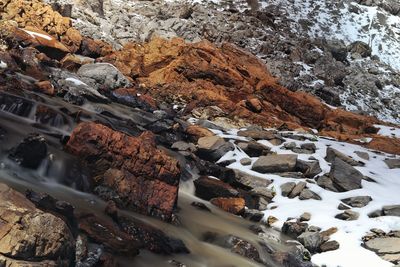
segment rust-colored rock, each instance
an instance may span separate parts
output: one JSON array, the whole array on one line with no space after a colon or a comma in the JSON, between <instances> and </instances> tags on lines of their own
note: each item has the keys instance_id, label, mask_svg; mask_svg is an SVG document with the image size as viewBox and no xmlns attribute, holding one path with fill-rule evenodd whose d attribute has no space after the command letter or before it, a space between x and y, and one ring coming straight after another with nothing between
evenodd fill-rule
<instances>
[{"instance_id":1,"label":"rust-colored rock","mask_svg":"<svg viewBox=\"0 0 400 267\"><path fill-rule=\"evenodd\" d=\"M243 213L245 208L245 200L242 198L215 198L210 200L211 203L216 206L230 213L237 215L239 215Z\"/></svg>"},{"instance_id":2,"label":"rust-colored rock","mask_svg":"<svg viewBox=\"0 0 400 267\"><path fill-rule=\"evenodd\" d=\"M208 129L197 125L190 125L185 129L185 133L192 137L197 141L199 138L204 137L208 137L216 135Z\"/></svg>"},{"instance_id":3,"label":"rust-colored rock","mask_svg":"<svg viewBox=\"0 0 400 267\"><path fill-rule=\"evenodd\" d=\"M106 126L94 123L86 122L78 125L74 130L66 147L69 152L82 158L92 169L93 180L96 186L101 186L109 188L119 196L119 201L115 201L118 205L129 208L141 213L159 217L169 221L176 204L180 174L180 168L176 160L168 156L162 151L156 148L154 137L151 132L144 132L140 137L132 137L122 133L114 131ZM105 199L107 196L100 195Z\"/></svg>"},{"instance_id":4,"label":"rust-colored rock","mask_svg":"<svg viewBox=\"0 0 400 267\"><path fill-rule=\"evenodd\" d=\"M39 92L52 96L55 94L55 90L53 85L52 85L50 81L40 81L35 83L37 87Z\"/></svg>"},{"instance_id":5,"label":"rust-colored rock","mask_svg":"<svg viewBox=\"0 0 400 267\"><path fill-rule=\"evenodd\" d=\"M88 57L95 58L106 56L112 53L113 51L112 46L100 40L94 40L90 38L84 36L82 42L81 47L79 53L83 55Z\"/></svg>"}]
</instances>

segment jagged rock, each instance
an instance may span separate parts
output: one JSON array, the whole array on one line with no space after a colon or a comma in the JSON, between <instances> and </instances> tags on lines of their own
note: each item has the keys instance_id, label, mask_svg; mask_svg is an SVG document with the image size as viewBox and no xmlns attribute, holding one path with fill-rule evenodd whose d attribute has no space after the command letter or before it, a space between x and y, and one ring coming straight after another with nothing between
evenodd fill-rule
<instances>
[{"instance_id":1,"label":"jagged rock","mask_svg":"<svg viewBox=\"0 0 400 267\"><path fill-rule=\"evenodd\" d=\"M296 163L296 169L298 170L304 174L304 177L311 178L315 177L317 175L322 172L321 168L320 167L319 161L306 161L300 160L298 159Z\"/></svg>"},{"instance_id":2,"label":"jagged rock","mask_svg":"<svg viewBox=\"0 0 400 267\"><path fill-rule=\"evenodd\" d=\"M306 182L299 182L299 184L298 182L294 188L293 188L288 197L290 198L294 198L300 195L300 194L305 188L307 184Z\"/></svg>"},{"instance_id":3,"label":"jagged rock","mask_svg":"<svg viewBox=\"0 0 400 267\"><path fill-rule=\"evenodd\" d=\"M105 126L94 123L81 123L74 130L66 146L67 151L82 158L91 168L93 180L96 186L103 186L108 188L115 192L118 197L115 201L119 206L128 207L138 212L162 218L168 220L171 218L172 212L176 204L180 174L180 168L176 160L168 156L162 151L156 148L154 137L151 133L146 132L138 137L131 137L127 135L113 130ZM102 197L107 198L106 194Z\"/></svg>"},{"instance_id":4,"label":"jagged rock","mask_svg":"<svg viewBox=\"0 0 400 267\"><path fill-rule=\"evenodd\" d=\"M363 166L364 164L357 161L353 159L339 151L330 147L328 147L327 150L326 155L327 153L325 160L331 163L334 163L335 159L338 158L350 165L353 166Z\"/></svg>"},{"instance_id":5,"label":"jagged rock","mask_svg":"<svg viewBox=\"0 0 400 267\"><path fill-rule=\"evenodd\" d=\"M299 222L290 222L288 221L284 223L282 227L282 232L286 234L291 237L296 238L307 230L308 226L308 224L307 223Z\"/></svg>"},{"instance_id":6,"label":"jagged rock","mask_svg":"<svg viewBox=\"0 0 400 267\"><path fill-rule=\"evenodd\" d=\"M338 189L335 187L331 178L325 175L323 175L317 179L317 184L321 187L325 189L327 189L334 192L338 192Z\"/></svg>"},{"instance_id":7,"label":"jagged rock","mask_svg":"<svg viewBox=\"0 0 400 267\"><path fill-rule=\"evenodd\" d=\"M199 138L198 143L198 149L197 154L202 158L212 161L216 161L220 159L223 155L230 151L234 150L234 146L231 142L226 142L223 138L216 136L212 136L208 137L203 137Z\"/></svg>"},{"instance_id":8,"label":"jagged rock","mask_svg":"<svg viewBox=\"0 0 400 267\"><path fill-rule=\"evenodd\" d=\"M245 204L245 200L242 198L225 198L219 197L217 198L212 198L210 201L212 204L228 212L233 214L238 215L242 214L244 212Z\"/></svg>"},{"instance_id":9,"label":"jagged rock","mask_svg":"<svg viewBox=\"0 0 400 267\"><path fill-rule=\"evenodd\" d=\"M361 208L366 206L373 199L369 196L356 196L358 197L354 197L343 199L341 201L350 206L353 207Z\"/></svg>"},{"instance_id":10,"label":"jagged rock","mask_svg":"<svg viewBox=\"0 0 400 267\"><path fill-rule=\"evenodd\" d=\"M38 168L42 161L46 158L47 154L47 146L46 141L44 137L36 134L31 134L21 142L18 146L13 149L9 155L9 157L17 162L22 166L28 168L34 169Z\"/></svg>"},{"instance_id":11,"label":"jagged rock","mask_svg":"<svg viewBox=\"0 0 400 267\"><path fill-rule=\"evenodd\" d=\"M86 64L79 68L77 73L87 85L91 86L97 90L101 89L102 90L107 91L122 87L129 87L131 84L129 80L114 66L110 64L106 63L94 63L92 64Z\"/></svg>"},{"instance_id":12,"label":"jagged rock","mask_svg":"<svg viewBox=\"0 0 400 267\"><path fill-rule=\"evenodd\" d=\"M297 240L304 245L304 247L310 251L312 253L318 252L320 247L323 242L323 239L319 232L305 232L303 233L297 237Z\"/></svg>"},{"instance_id":13,"label":"jagged rock","mask_svg":"<svg viewBox=\"0 0 400 267\"><path fill-rule=\"evenodd\" d=\"M335 218L342 220L348 221L357 220L359 217L359 213L351 210L345 210L344 212L336 215Z\"/></svg>"},{"instance_id":14,"label":"jagged rock","mask_svg":"<svg viewBox=\"0 0 400 267\"><path fill-rule=\"evenodd\" d=\"M289 195L295 187L296 185L296 183L294 182L289 182L285 183L280 186L282 194L282 196L286 197L289 196Z\"/></svg>"},{"instance_id":15,"label":"jagged rock","mask_svg":"<svg viewBox=\"0 0 400 267\"><path fill-rule=\"evenodd\" d=\"M334 186L340 191L348 191L356 189L361 188L361 183L363 176L360 172L350 165L338 158L335 158L330 171L329 176L332 180Z\"/></svg>"},{"instance_id":16,"label":"jagged rock","mask_svg":"<svg viewBox=\"0 0 400 267\"><path fill-rule=\"evenodd\" d=\"M320 247L321 252L326 252L335 250L339 249L340 245L337 241L328 241L324 243L320 246Z\"/></svg>"},{"instance_id":17,"label":"jagged rock","mask_svg":"<svg viewBox=\"0 0 400 267\"><path fill-rule=\"evenodd\" d=\"M0 184L0 221L1 219L0 250L1 255L0 262L5 266L32 266L36 264L42 264L48 266L70 266L74 257L74 238L66 223L61 219L49 213L46 213L38 209L28 200L21 194L15 191L4 184Z\"/></svg>"},{"instance_id":18,"label":"jagged rock","mask_svg":"<svg viewBox=\"0 0 400 267\"><path fill-rule=\"evenodd\" d=\"M262 156L253 164L252 169L253 170L262 173L268 173L287 172L294 171L296 164L297 159L297 155L288 154L286 155L281 154L279 155L274 155Z\"/></svg>"},{"instance_id":19,"label":"jagged rock","mask_svg":"<svg viewBox=\"0 0 400 267\"><path fill-rule=\"evenodd\" d=\"M310 199L321 200L321 197L317 194L309 189L303 189L300 194L299 197L300 200L306 200Z\"/></svg>"},{"instance_id":20,"label":"jagged rock","mask_svg":"<svg viewBox=\"0 0 400 267\"><path fill-rule=\"evenodd\" d=\"M400 168L400 159L387 159L384 161L389 168L390 169Z\"/></svg>"},{"instance_id":21,"label":"jagged rock","mask_svg":"<svg viewBox=\"0 0 400 267\"><path fill-rule=\"evenodd\" d=\"M240 193L228 184L221 181L217 179L206 177L201 177L194 181L195 189L197 190L195 191L196 195L197 196L205 200L209 200L213 198L224 197L226 198L231 197L237 197Z\"/></svg>"}]
</instances>

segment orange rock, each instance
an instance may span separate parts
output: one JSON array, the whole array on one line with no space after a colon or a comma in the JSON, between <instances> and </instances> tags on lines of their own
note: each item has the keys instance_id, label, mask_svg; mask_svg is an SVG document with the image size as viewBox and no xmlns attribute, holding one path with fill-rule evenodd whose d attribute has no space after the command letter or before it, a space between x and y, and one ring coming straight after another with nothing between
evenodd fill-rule
<instances>
[{"instance_id":1,"label":"orange rock","mask_svg":"<svg viewBox=\"0 0 400 267\"><path fill-rule=\"evenodd\" d=\"M191 125L186 128L185 133L186 133L191 136L196 140L202 137L214 136L215 134L208 129L205 128L197 125Z\"/></svg>"},{"instance_id":2,"label":"orange rock","mask_svg":"<svg viewBox=\"0 0 400 267\"><path fill-rule=\"evenodd\" d=\"M67 70L76 72L81 66L87 64L94 63L94 60L91 58L80 56L73 54L68 54L60 61L62 68L67 69Z\"/></svg>"},{"instance_id":3,"label":"orange rock","mask_svg":"<svg viewBox=\"0 0 400 267\"><path fill-rule=\"evenodd\" d=\"M40 82L36 82L36 86L37 86L39 91L45 94L52 96L55 94L54 86L52 85L50 81L38 81Z\"/></svg>"},{"instance_id":4,"label":"orange rock","mask_svg":"<svg viewBox=\"0 0 400 267\"><path fill-rule=\"evenodd\" d=\"M242 198L214 198L210 200L210 203L230 213L237 215L239 215L243 213L245 208L245 200Z\"/></svg>"}]
</instances>

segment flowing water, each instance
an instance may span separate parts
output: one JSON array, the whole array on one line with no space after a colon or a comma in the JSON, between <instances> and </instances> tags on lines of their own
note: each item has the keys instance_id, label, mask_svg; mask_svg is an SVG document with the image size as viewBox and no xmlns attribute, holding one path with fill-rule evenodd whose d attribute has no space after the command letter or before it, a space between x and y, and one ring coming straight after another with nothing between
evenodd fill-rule
<instances>
[{"instance_id":1,"label":"flowing water","mask_svg":"<svg viewBox=\"0 0 400 267\"><path fill-rule=\"evenodd\" d=\"M152 117L142 111L116 104L88 104L83 107L78 107L56 98L50 98L32 93L25 93L17 96L0 92L0 181L5 183L22 192L29 188L35 191L47 193L60 200L67 201L74 205L76 211L90 212L106 219L104 212L105 203L94 195L81 190L87 189L87 176L76 159L64 151L61 140L65 140L76 124L76 119L99 121L129 134L136 135L142 131L144 126L153 121ZM221 236L230 235L235 235L254 244L262 252L262 248L258 244L261 239L249 229L253 223L219 210L208 203L194 196L193 179L197 178L196 170L190 167L183 157L171 151L167 151L180 160L180 161L190 179L181 183L178 204L178 217L181 224L177 226L163 222L159 220L127 211L119 211L124 214L146 222L183 241L192 253L189 254L162 256L143 250L134 258L119 258L120 266L169 266L168 261L173 259L189 266L261 266L220 246L202 241L204 233L211 232ZM21 167L7 157L9 151L30 133L40 133L47 139L49 156L42 164L38 170L33 171ZM203 202L211 209L212 213L199 210L190 205L194 201ZM276 242L271 241L267 244L280 250L285 250L284 246ZM268 262L267 266L276 266L267 258L267 253L260 253L261 258ZM278 232L270 229L268 234L280 239L284 239Z\"/></svg>"}]
</instances>

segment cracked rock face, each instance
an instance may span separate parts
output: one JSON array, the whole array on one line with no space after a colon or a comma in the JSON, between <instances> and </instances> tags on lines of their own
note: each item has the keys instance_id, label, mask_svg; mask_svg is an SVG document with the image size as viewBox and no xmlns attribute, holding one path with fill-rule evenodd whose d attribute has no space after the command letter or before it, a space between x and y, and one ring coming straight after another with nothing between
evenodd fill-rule
<instances>
[{"instance_id":1,"label":"cracked rock face","mask_svg":"<svg viewBox=\"0 0 400 267\"><path fill-rule=\"evenodd\" d=\"M43 264L40 266L70 266L70 260L73 259L74 251L74 239L66 223L61 219L49 213L44 212L35 208L34 204L29 201L21 194L15 191L4 184L0 184L0 265L5 266L27 266L31 264Z\"/></svg>"}]
</instances>

